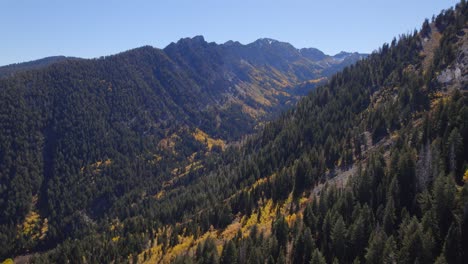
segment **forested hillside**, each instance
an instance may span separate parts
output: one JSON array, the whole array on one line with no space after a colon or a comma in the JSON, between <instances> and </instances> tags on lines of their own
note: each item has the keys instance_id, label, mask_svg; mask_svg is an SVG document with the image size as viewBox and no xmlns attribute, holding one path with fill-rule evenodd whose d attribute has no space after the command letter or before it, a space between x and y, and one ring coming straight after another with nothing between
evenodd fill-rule
<instances>
[{"instance_id":1,"label":"forested hillside","mask_svg":"<svg viewBox=\"0 0 468 264\"><path fill-rule=\"evenodd\" d=\"M234 42L223 44L207 43L201 36L173 43L163 50L147 46L110 56L91 60L57 57L0 68L2 72L12 76L0 79L0 212L0 259L52 249L63 242L76 240L83 241L96 234L107 234L108 226L116 220L130 222L137 228L146 228L137 223L143 214L135 211L143 201L170 187L190 171L205 166L201 161L218 155L229 145L254 132L283 109L293 106L300 97L293 87L311 79L309 90L349 63L363 58L361 54L346 54L345 58L322 55L318 58L305 54L288 44L268 39L262 39L247 45ZM124 244L116 256L109 254L109 258L121 261L131 254L142 250L141 246L131 247ZM134 243L130 236L121 236L124 243ZM143 239L138 238L136 244L143 243ZM143 221L154 221L148 218Z\"/></svg>"},{"instance_id":2,"label":"forested hillside","mask_svg":"<svg viewBox=\"0 0 468 264\"><path fill-rule=\"evenodd\" d=\"M223 263L444 263L466 263L468 243L468 97L467 91L468 51L467 4L463 1L454 9L448 9L431 21L425 21L420 31L400 36L366 59L335 75L328 84L315 90L295 107L248 140L239 148L226 151L214 170L202 169L193 171L156 197L143 202L139 211L155 220L143 234L149 238L139 255L132 254L132 262ZM113 235L124 235L125 226ZM73 250L74 246L68 245L63 250Z\"/></svg>"},{"instance_id":3,"label":"forested hillside","mask_svg":"<svg viewBox=\"0 0 468 264\"><path fill-rule=\"evenodd\" d=\"M192 173L179 186L144 204L145 212L163 212L164 217L160 221L167 224L148 231L150 242L138 256L132 255L134 261L191 263L453 263L466 263L468 243L468 97L467 91L468 51L467 4L464 0L454 9L448 9L431 21L425 21L420 31L400 36L366 59L335 75L328 84L315 90L296 107L265 127L262 132L248 140L242 147L224 153L223 162L212 173L201 170ZM178 225L164 219L178 219Z\"/></svg>"},{"instance_id":4,"label":"forested hillside","mask_svg":"<svg viewBox=\"0 0 468 264\"><path fill-rule=\"evenodd\" d=\"M365 59L333 76L327 84L314 90L295 107L237 146L233 146L218 155L213 155L192 166L153 195L135 194L135 203L118 205L113 213L106 214L107 225L101 226L83 217L76 240L68 239L55 249L32 259L39 263L69 261L104 262L249 263L466 263L468 243L468 111L467 103L468 31L467 23L468 8L464 0L453 9L447 9L431 21L426 20L420 31L400 36Z\"/></svg>"}]
</instances>

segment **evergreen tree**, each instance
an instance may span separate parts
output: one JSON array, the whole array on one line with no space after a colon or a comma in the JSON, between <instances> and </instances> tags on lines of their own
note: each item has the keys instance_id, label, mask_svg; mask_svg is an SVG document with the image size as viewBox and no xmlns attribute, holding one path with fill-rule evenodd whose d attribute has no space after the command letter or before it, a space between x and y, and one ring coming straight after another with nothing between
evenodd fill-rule
<instances>
[{"instance_id":1,"label":"evergreen tree","mask_svg":"<svg viewBox=\"0 0 468 264\"><path fill-rule=\"evenodd\" d=\"M401 201L402 206L404 206L409 210L411 210L416 192L416 186L415 165L412 156L407 151L403 151L403 153L400 153L400 157L398 161L398 167L397 176L399 184L400 193Z\"/></svg>"},{"instance_id":2,"label":"evergreen tree","mask_svg":"<svg viewBox=\"0 0 468 264\"><path fill-rule=\"evenodd\" d=\"M332 246L332 251L337 258L342 261L344 261L346 252L346 239L347 241L346 227L344 222L341 216L339 216L332 228L330 238L331 236Z\"/></svg>"},{"instance_id":3,"label":"evergreen tree","mask_svg":"<svg viewBox=\"0 0 468 264\"><path fill-rule=\"evenodd\" d=\"M234 243L230 240L224 245L220 261L220 264L237 264L237 251Z\"/></svg>"},{"instance_id":4,"label":"evergreen tree","mask_svg":"<svg viewBox=\"0 0 468 264\"><path fill-rule=\"evenodd\" d=\"M313 248L315 248L314 241L310 229L306 227L304 233L304 263L309 263L307 262L311 259L312 255Z\"/></svg>"},{"instance_id":5,"label":"evergreen tree","mask_svg":"<svg viewBox=\"0 0 468 264\"><path fill-rule=\"evenodd\" d=\"M393 236L390 236L385 243L382 259L383 259L383 263L397 263L398 258L397 255L397 247L396 242Z\"/></svg>"},{"instance_id":6,"label":"evergreen tree","mask_svg":"<svg viewBox=\"0 0 468 264\"><path fill-rule=\"evenodd\" d=\"M443 247L443 253L447 262L450 263L461 263L462 257L462 253L463 251L461 245L461 235L460 226L457 220L455 220L451 225L448 231Z\"/></svg>"},{"instance_id":7,"label":"evergreen tree","mask_svg":"<svg viewBox=\"0 0 468 264\"><path fill-rule=\"evenodd\" d=\"M365 257L366 263L382 263L383 261L384 252L386 237L384 232L379 228L377 228L373 233L370 238L369 241L369 245L366 251Z\"/></svg>"},{"instance_id":8,"label":"evergreen tree","mask_svg":"<svg viewBox=\"0 0 468 264\"><path fill-rule=\"evenodd\" d=\"M388 197L387 198L387 202L384 213L383 223L383 227L385 231L387 234L391 234L394 229L396 222L395 209L394 204L394 200L392 196Z\"/></svg>"},{"instance_id":9,"label":"evergreen tree","mask_svg":"<svg viewBox=\"0 0 468 264\"><path fill-rule=\"evenodd\" d=\"M279 216L273 224L273 232L278 242L279 247L281 247L285 248L286 244L288 241L288 237L289 229L288 225L283 216Z\"/></svg>"},{"instance_id":10,"label":"evergreen tree","mask_svg":"<svg viewBox=\"0 0 468 264\"><path fill-rule=\"evenodd\" d=\"M293 259L294 263L299 263L297 264L304 263L304 256L306 249L305 250L304 236L303 232L299 232L301 233L299 234L294 242L293 253Z\"/></svg>"},{"instance_id":11,"label":"evergreen tree","mask_svg":"<svg viewBox=\"0 0 468 264\"><path fill-rule=\"evenodd\" d=\"M312 258L311 259L310 264L325 264L327 263L325 258L320 251L321 250L315 249L312 254Z\"/></svg>"}]
</instances>

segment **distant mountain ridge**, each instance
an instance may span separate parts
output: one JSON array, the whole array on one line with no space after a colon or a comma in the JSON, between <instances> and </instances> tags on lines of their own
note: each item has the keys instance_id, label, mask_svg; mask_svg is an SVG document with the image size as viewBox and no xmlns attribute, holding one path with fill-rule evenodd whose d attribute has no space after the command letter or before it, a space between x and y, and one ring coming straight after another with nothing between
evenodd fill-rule
<instances>
[{"instance_id":1,"label":"distant mountain ridge","mask_svg":"<svg viewBox=\"0 0 468 264\"><path fill-rule=\"evenodd\" d=\"M281 100L286 99L286 101L294 102L299 98L292 96L294 87L302 82L319 79L323 81L337 71L367 56L367 54L351 53L341 53L335 56L326 55L317 49L297 49L288 43L266 38L259 39L246 45L233 41L229 41L223 44L209 43L201 36L196 36L192 38L184 38L175 43L171 43L163 50L172 60L188 69L194 67L198 69L194 71L197 75L210 76L219 80L227 81L226 86L232 93L227 96L236 101L245 95L249 95L254 88L256 95L250 97L257 105L247 104L248 109L261 107L258 112L253 114L257 116L266 111L265 107L282 104ZM216 66L208 71L202 72L203 66ZM206 88L216 85L217 81L211 80L211 84L207 84ZM257 77L264 76L262 80ZM205 61L208 56L209 62ZM288 87L293 89L283 89Z\"/></svg>"},{"instance_id":2,"label":"distant mountain ridge","mask_svg":"<svg viewBox=\"0 0 468 264\"><path fill-rule=\"evenodd\" d=\"M49 56L51 57L46 57L41 59L25 62L11 64L3 66L0 66L0 78L13 76L15 73L25 71L38 69L49 66L49 65L66 60L71 59L79 59L74 57L58 56Z\"/></svg>"},{"instance_id":3,"label":"distant mountain ridge","mask_svg":"<svg viewBox=\"0 0 468 264\"><path fill-rule=\"evenodd\" d=\"M367 57L369 54L354 52L341 52L335 55L327 55L316 48L307 48L297 49L289 43L269 38L261 38L253 42L245 45L237 41L230 40L222 44L217 44L213 42L209 43L221 46L227 50L232 49L233 55L243 55L247 59L255 59L255 56L249 56L249 52L258 51L266 48L281 54L285 57L291 59L299 59L299 57L305 58L315 63L324 69L327 68L327 75L333 74L336 70L334 67L340 68L344 65L346 60L346 65L351 64L357 60ZM52 56L30 61L16 63L0 66L0 78L9 77L13 76L15 73L43 68L55 63L67 60L72 60L83 59L76 57L60 56ZM192 44L199 43L207 43L203 36L196 36L192 38L182 38L176 43L169 44L164 50L168 49L171 46L191 42ZM268 62L261 59L258 53L257 62Z\"/></svg>"},{"instance_id":4,"label":"distant mountain ridge","mask_svg":"<svg viewBox=\"0 0 468 264\"><path fill-rule=\"evenodd\" d=\"M223 44L206 41L203 36L197 36L190 38L184 38L161 49L148 46L133 49L116 54L93 59L86 59L62 56L54 56L32 61L7 65L0 67L0 78L8 78L28 71L44 69L61 62L57 69L70 67L71 61L80 61L85 69L89 63L100 63L104 60L126 57L125 61L132 57L139 57L141 61L146 61L149 57L141 57L142 53L155 55L156 54L168 62L164 65L158 66L159 59L149 61L144 65L160 70L169 64L171 69L164 70L165 74L173 75L173 78L185 80L187 76L196 86L187 83L175 82L170 85L176 85L177 94L170 95L177 97L186 92L193 94L190 90L194 87L197 94L203 91L204 95L198 95L195 100L187 104L199 104L198 109L214 107L228 108L239 107L243 113L254 119L264 118L294 104L298 99L316 86L325 83L329 76L349 65L368 56L367 54L344 52L331 56L315 48L308 48L298 49L289 43L267 38L261 38L251 43L245 45L235 41L228 41ZM137 60L132 62L134 69L142 67ZM250 121L249 127L253 127L255 122ZM186 85L190 86L189 90L184 91ZM166 78L163 74L156 78ZM304 86L304 81L310 85Z\"/></svg>"}]
</instances>

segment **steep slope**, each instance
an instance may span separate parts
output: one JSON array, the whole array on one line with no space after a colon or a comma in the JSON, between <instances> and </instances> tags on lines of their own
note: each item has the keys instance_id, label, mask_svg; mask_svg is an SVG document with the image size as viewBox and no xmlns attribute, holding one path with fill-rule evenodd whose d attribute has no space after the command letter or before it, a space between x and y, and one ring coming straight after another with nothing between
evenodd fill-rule
<instances>
[{"instance_id":1,"label":"steep slope","mask_svg":"<svg viewBox=\"0 0 468 264\"><path fill-rule=\"evenodd\" d=\"M299 97L289 92L296 83L319 76L324 69L316 66L316 62L297 56L276 56L276 53L297 53L292 46L254 48L254 54L242 55L243 50L250 50L249 45L220 45L206 42L201 36L190 39L183 39L161 50L147 46L103 58L90 60L66 60L55 63L35 63L41 67L35 70L17 71L12 77L0 79L0 212L0 256L10 256L34 250L48 249L68 239L82 239L93 233L101 233L116 215L134 214L130 205L158 192L187 175L188 171L202 166L200 161L223 150L226 144L254 131L259 122L266 120L283 107L295 102ZM126 248L127 255L136 250L131 248ZM300 60L299 66L289 66Z\"/></svg>"},{"instance_id":2,"label":"steep slope","mask_svg":"<svg viewBox=\"0 0 468 264\"><path fill-rule=\"evenodd\" d=\"M291 110L253 136L240 147L228 149L218 161L208 160L152 197L143 198L140 204L135 205L143 220L134 220L141 225L132 232L144 241L139 245L129 240L109 245L104 242L112 237L129 237L129 227L134 223L121 215L116 222L120 226L102 237L101 244L113 248L132 246L144 248L139 255L131 254L133 262L232 263L247 263L263 260L270 262L317 263L385 262L398 263L465 263L468 232L468 126L467 57L468 29L467 25L468 7L463 0L456 8L444 11L431 23L425 22L421 31L406 35L383 46L378 52L337 74L325 86L318 88ZM66 252L78 247L70 243L62 245L58 252ZM89 244L82 242L83 256L99 258L88 255Z\"/></svg>"}]
</instances>

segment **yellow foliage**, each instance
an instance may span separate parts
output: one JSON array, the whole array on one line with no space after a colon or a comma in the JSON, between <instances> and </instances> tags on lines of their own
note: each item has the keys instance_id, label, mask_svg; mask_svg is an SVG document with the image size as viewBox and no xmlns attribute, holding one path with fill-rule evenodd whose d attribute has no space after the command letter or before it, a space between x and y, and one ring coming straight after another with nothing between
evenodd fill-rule
<instances>
[{"instance_id":1,"label":"yellow foliage","mask_svg":"<svg viewBox=\"0 0 468 264\"><path fill-rule=\"evenodd\" d=\"M47 218L41 219L39 214L35 211L33 210L28 213L28 214L22 224L18 226L19 230L20 230L21 234L25 235L29 237L33 240L37 240L38 239L43 240L45 237L48 231L48 220Z\"/></svg>"},{"instance_id":2,"label":"yellow foliage","mask_svg":"<svg viewBox=\"0 0 468 264\"><path fill-rule=\"evenodd\" d=\"M320 77L320 78L307 81L307 83L312 84L316 84L327 80L327 77Z\"/></svg>"},{"instance_id":3,"label":"yellow foliage","mask_svg":"<svg viewBox=\"0 0 468 264\"><path fill-rule=\"evenodd\" d=\"M212 230L205 233L196 240L195 240L193 235L187 236L183 236L179 235L178 238L179 243L177 245L168 248L163 251L162 244L154 246L142 252L138 255L139 263L172 263L177 256L184 253L194 251L199 243L203 243L207 238L211 237L216 240L217 247L223 243L217 239L217 230ZM157 236L162 234L165 232L171 233L170 226L158 229ZM146 252L150 257L144 262L144 255Z\"/></svg>"},{"instance_id":4,"label":"yellow foliage","mask_svg":"<svg viewBox=\"0 0 468 264\"><path fill-rule=\"evenodd\" d=\"M292 192L291 192L286 200L283 204L280 210L281 214L283 215L287 215L289 210L289 208L291 204L293 199Z\"/></svg>"},{"instance_id":5,"label":"yellow foliage","mask_svg":"<svg viewBox=\"0 0 468 264\"><path fill-rule=\"evenodd\" d=\"M221 256L222 255L223 245L224 244L218 244L217 247L218 255Z\"/></svg>"},{"instance_id":6,"label":"yellow foliage","mask_svg":"<svg viewBox=\"0 0 468 264\"><path fill-rule=\"evenodd\" d=\"M10 258L9 258L5 260L1 263L4 264L14 264L14 261Z\"/></svg>"},{"instance_id":7,"label":"yellow foliage","mask_svg":"<svg viewBox=\"0 0 468 264\"><path fill-rule=\"evenodd\" d=\"M185 172L178 176L184 176L191 170L197 170L203 167L203 166L200 161L196 161L198 162L193 162L189 164L185 167Z\"/></svg>"},{"instance_id":8,"label":"yellow foliage","mask_svg":"<svg viewBox=\"0 0 468 264\"><path fill-rule=\"evenodd\" d=\"M265 235L269 235L271 232L271 224L274 220L276 216L276 207L274 207L273 200L269 199L265 201L259 207L259 212L257 211L253 213L248 217L244 216L241 221L242 228L241 229L243 237L247 237L250 233L250 229L256 224L259 232L263 232ZM260 218L259 216L260 213Z\"/></svg>"},{"instance_id":9,"label":"yellow foliage","mask_svg":"<svg viewBox=\"0 0 468 264\"><path fill-rule=\"evenodd\" d=\"M104 166L106 167L112 164L112 160L110 159L106 159L105 161L99 160L94 163L88 166L93 169L94 169L93 172L96 173L100 173L101 171L101 167ZM85 167L80 168L81 173L82 172L84 171Z\"/></svg>"},{"instance_id":10,"label":"yellow foliage","mask_svg":"<svg viewBox=\"0 0 468 264\"><path fill-rule=\"evenodd\" d=\"M265 204L261 207L260 208L261 212L260 223L264 223L275 218L276 214L276 211L274 207L273 209L273 201L272 199L268 199Z\"/></svg>"},{"instance_id":11,"label":"yellow foliage","mask_svg":"<svg viewBox=\"0 0 468 264\"><path fill-rule=\"evenodd\" d=\"M154 247L148 249L139 254L138 257L139 260L138 263L160 263L161 259L163 255L162 244L161 244ZM144 254L146 253L150 255L150 258L145 261L144 260Z\"/></svg>"},{"instance_id":12,"label":"yellow foliage","mask_svg":"<svg viewBox=\"0 0 468 264\"><path fill-rule=\"evenodd\" d=\"M464 174L463 179L465 183L468 183L468 169L467 169Z\"/></svg>"},{"instance_id":13,"label":"yellow foliage","mask_svg":"<svg viewBox=\"0 0 468 264\"><path fill-rule=\"evenodd\" d=\"M120 240L120 236L116 236L111 239L113 240L111 241L116 242Z\"/></svg>"},{"instance_id":14,"label":"yellow foliage","mask_svg":"<svg viewBox=\"0 0 468 264\"><path fill-rule=\"evenodd\" d=\"M226 240L230 240L230 239L234 238L237 233L240 228L241 230L241 223L237 222L233 223L232 223L226 227L224 231L222 232L221 237Z\"/></svg>"},{"instance_id":15,"label":"yellow foliage","mask_svg":"<svg viewBox=\"0 0 468 264\"><path fill-rule=\"evenodd\" d=\"M219 254L222 252L224 242L234 238L240 230L243 236L247 237L250 233L251 228L256 225L259 231L267 236L271 235L271 229L272 223L276 217L277 210L282 211L289 226L292 227L297 220L302 217L302 213L296 213L288 216L290 203L292 202L292 196L291 194L284 205L280 208L275 205L272 199L260 200L258 210L249 215L239 216L229 225L223 230L217 230L213 228L203 234L197 240L191 235L189 236L179 235L178 238L179 243L175 246L163 249L161 245L156 245L140 253L138 257L140 263L171 263L178 255L185 254L193 255L198 245L205 242L209 238L213 238ZM169 236L172 231L170 225L157 230L156 237L166 232ZM307 198L302 198L300 201L301 204L306 204L310 200ZM265 179L256 182L263 185ZM144 261L145 252L148 259Z\"/></svg>"},{"instance_id":16,"label":"yellow foliage","mask_svg":"<svg viewBox=\"0 0 468 264\"><path fill-rule=\"evenodd\" d=\"M299 204L302 209L305 205L305 204L309 202L309 199L306 197L302 197L301 199L300 197Z\"/></svg>"},{"instance_id":17,"label":"yellow foliage","mask_svg":"<svg viewBox=\"0 0 468 264\"><path fill-rule=\"evenodd\" d=\"M262 105L267 106L272 106L272 103L266 98L265 97L260 91L260 89L251 89L249 92L250 98L254 100L256 102Z\"/></svg>"},{"instance_id":18,"label":"yellow foliage","mask_svg":"<svg viewBox=\"0 0 468 264\"><path fill-rule=\"evenodd\" d=\"M443 102L443 98L440 97L443 95L438 95L442 93L438 92L434 95L435 98L431 100L430 105L431 103L431 109L435 108L437 106Z\"/></svg>"},{"instance_id":19,"label":"yellow foliage","mask_svg":"<svg viewBox=\"0 0 468 264\"><path fill-rule=\"evenodd\" d=\"M113 220L109 228L110 231L112 231L123 228L123 223L121 223L117 220Z\"/></svg>"},{"instance_id":20,"label":"yellow foliage","mask_svg":"<svg viewBox=\"0 0 468 264\"><path fill-rule=\"evenodd\" d=\"M187 175L190 171L199 170L197 169L203 168L203 166L200 161L196 161L198 162L193 162L185 167L182 173L180 168L175 168L171 171L174 176L175 177L171 179L162 183L163 188L166 188L172 186L175 180L182 177ZM156 193L155 198L160 199L164 194L164 189L157 194Z\"/></svg>"},{"instance_id":21,"label":"yellow foliage","mask_svg":"<svg viewBox=\"0 0 468 264\"><path fill-rule=\"evenodd\" d=\"M192 132L193 137L198 141L204 143L206 143L209 150L211 150L214 145L219 146L223 151L225 148L225 143L223 140L219 139L214 139L212 138L207 134L201 130L197 128L193 134Z\"/></svg>"},{"instance_id":22,"label":"yellow foliage","mask_svg":"<svg viewBox=\"0 0 468 264\"><path fill-rule=\"evenodd\" d=\"M153 159L151 159L147 160L147 162L154 165L158 163L160 160L161 162L162 157L160 155L154 154L153 155Z\"/></svg>"},{"instance_id":23,"label":"yellow foliage","mask_svg":"<svg viewBox=\"0 0 468 264\"><path fill-rule=\"evenodd\" d=\"M164 196L165 192L166 191L162 190L160 191L154 196L156 199L160 199Z\"/></svg>"},{"instance_id":24,"label":"yellow foliage","mask_svg":"<svg viewBox=\"0 0 468 264\"><path fill-rule=\"evenodd\" d=\"M49 219L45 218L42 225L40 233L41 234L39 238L41 240L43 240L45 237L48 231L48 220Z\"/></svg>"},{"instance_id":25,"label":"yellow foliage","mask_svg":"<svg viewBox=\"0 0 468 264\"><path fill-rule=\"evenodd\" d=\"M257 223L258 229L259 231L264 233L265 235L269 235L271 232L271 225L274 220L276 216L276 207L274 207L273 201L272 199L268 199L264 204L264 205L260 207L260 219L258 225Z\"/></svg>"},{"instance_id":26,"label":"yellow foliage","mask_svg":"<svg viewBox=\"0 0 468 264\"><path fill-rule=\"evenodd\" d=\"M260 109L255 109L249 106L244 104L243 106L242 104L242 112L249 115L251 117L255 119L265 114L265 111L264 111Z\"/></svg>"},{"instance_id":27,"label":"yellow foliage","mask_svg":"<svg viewBox=\"0 0 468 264\"><path fill-rule=\"evenodd\" d=\"M253 189L259 186L260 185L261 185L267 182L267 178L261 178L259 179L253 184L251 189Z\"/></svg>"},{"instance_id":28,"label":"yellow foliage","mask_svg":"<svg viewBox=\"0 0 468 264\"><path fill-rule=\"evenodd\" d=\"M192 236L186 237L179 236L179 244L175 245L173 248L169 249L165 256L163 257L163 261L167 259L168 263L172 260L178 255L185 252L190 249L193 245L194 239L193 234Z\"/></svg>"},{"instance_id":29,"label":"yellow foliage","mask_svg":"<svg viewBox=\"0 0 468 264\"><path fill-rule=\"evenodd\" d=\"M297 216L294 212L292 215L288 215L286 216L286 220L290 228L291 227L292 227L296 220L297 220Z\"/></svg>"},{"instance_id":30,"label":"yellow foliage","mask_svg":"<svg viewBox=\"0 0 468 264\"><path fill-rule=\"evenodd\" d=\"M249 233L250 228L256 224L257 224L258 214L258 212L255 212L250 215L250 216L245 222L245 223L242 228L242 233L244 237L246 237L250 234Z\"/></svg>"},{"instance_id":31,"label":"yellow foliage","mask_svg":"<svg viewBox=\"0 0 468 264\"><path fill-rule=\"evenodd\" d=\"M159 141L158 146L159 148L170 151L174 154L176 154L175 148L176 142L181 138L175 133L173 133L173 134Z\"/></svg>"},{"instance_id":32,"label":"yellow foliage","mask_svg":"<svg viewBox=\"0 0 468 264\"><path fill-rule=\"evenodd\" d=\"M34 231L34 229L38 226L40 219L39 215L37 212L33 211L31 211L26 217L23 223L22 233L26 235L31 235Z\"/></svg>"}]
</instances>

